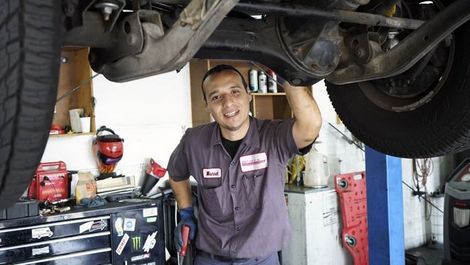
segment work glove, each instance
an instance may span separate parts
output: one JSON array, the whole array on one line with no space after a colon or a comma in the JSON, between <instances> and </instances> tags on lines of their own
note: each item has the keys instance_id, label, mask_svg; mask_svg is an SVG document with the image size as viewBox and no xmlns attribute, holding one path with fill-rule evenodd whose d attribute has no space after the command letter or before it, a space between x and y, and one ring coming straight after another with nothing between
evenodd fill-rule
<instances>
[{"instance_id":1,"label":"work glove","mask_svg":"<svg viewBox=\"0 0 470 265\"><path fill-rule=\"evenodd\" d=\"M177 226L175 230L174 240L178 251L180 250L183 244L182 233L182 229L185 225L189 226L190 230L189 235L189 241L193 241L195 237L197 229L196 219L195 219L193 207L186 207L188 208L180 209L179 211L180 221Z\"/></svg>"}]
</instances>

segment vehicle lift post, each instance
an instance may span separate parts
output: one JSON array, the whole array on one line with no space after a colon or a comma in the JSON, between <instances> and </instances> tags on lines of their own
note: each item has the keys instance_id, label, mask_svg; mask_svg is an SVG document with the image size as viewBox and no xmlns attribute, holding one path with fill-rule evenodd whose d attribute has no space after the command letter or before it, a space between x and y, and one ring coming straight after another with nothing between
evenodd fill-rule
<instances>
[{"instance_id":1,"label":"vehicle lift post","mask_svg":"<svg viewBox=\"0 0 470 265\"><path fill-rule=\"evenodd\" d=\"M405 265L404 237L403 199L402 186L402 173L401 158L390 156L380 153L369 147L366 147L366 174L368 225L369 255L369 265Z\"/></svg>"}]
</instances>

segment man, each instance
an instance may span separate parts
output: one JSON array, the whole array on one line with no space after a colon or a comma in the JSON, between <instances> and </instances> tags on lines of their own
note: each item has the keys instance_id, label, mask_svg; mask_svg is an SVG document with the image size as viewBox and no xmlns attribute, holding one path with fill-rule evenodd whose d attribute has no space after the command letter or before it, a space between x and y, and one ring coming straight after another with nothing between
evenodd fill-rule
<instances>
[{"instance_id":1,"label":"man","mask_svg":"<svg viewBox=\"0 0 470 265\"><path fill-rule=\"evenodd\" d=\"M318 134L321 126L321 114L308 88L285 85L286 95L295 118L283 121L258 120L249 116L249 106L252 96L247 90L247 84L238 70L228 65L218 65L207 72L202 81L202 86L207 111L211 113L215 122L187 130L180 143L171 155L168 167L171 185L177 201L181 220L175 232L176 245L181 246L181 228L185 225L191 227L190 240L196 238L195 245L198 251L195 260L195 265L220 264L253 264L272 265L279 264L277 253L287 243L290 233L287 208L284 197L284 176L288 159L293 155L307 153ZM191 174L198 183L198 215L197 226L193 212L190 187L188 179Z\"/></svg>"}]
</instances>

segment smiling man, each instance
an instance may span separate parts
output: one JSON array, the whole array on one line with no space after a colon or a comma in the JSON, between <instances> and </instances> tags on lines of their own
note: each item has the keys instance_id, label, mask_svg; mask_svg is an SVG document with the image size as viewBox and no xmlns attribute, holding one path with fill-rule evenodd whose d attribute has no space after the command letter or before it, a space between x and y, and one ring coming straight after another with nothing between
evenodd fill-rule
<instances>
[{"instance_id":1,"label":"smiling man","mask_svg":"<svg viewBox=\"0 0 470 265\"><path fill-rule=\"evenodd\" d=\"M230 65L218 65L207 72L203 78L202 85L207 111L211 113L215 121L209 124L187 130L180 143L171 155L168 167L171 185L179 207L180 222L175 230L176 245L181 246L181 230L185 225L190 227L190 240L196 239L195 244L197 251L194 265L218 264L275 265L279 264L277 253L288 242L290 231L287 208L284 197L284 179L285 169L288 159L295 154L304 154L309 151L312 144L318 135L321 125L321 115L309 87L295 87L285 84L286 95L295 118L282 121L260 120L249 116L249 106L252 96L247 90L247 84L240 72ZM198 220L194 216L189 179L192 174L198 184Z\"/></svg>"}]
</instances>

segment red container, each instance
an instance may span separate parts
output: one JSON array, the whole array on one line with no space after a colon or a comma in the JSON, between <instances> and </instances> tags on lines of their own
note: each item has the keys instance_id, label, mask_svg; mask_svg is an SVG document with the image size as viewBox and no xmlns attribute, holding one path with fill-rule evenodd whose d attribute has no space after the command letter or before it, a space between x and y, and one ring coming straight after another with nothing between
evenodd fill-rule
<instances>
[{"instance_id":1,"label":"red container","mask_svg":"<svg viewBox=\"0 0 470 265\"><path fill-rule=\"evenodd\" d=\"M61 161L56 162L40 163L36 171L36 173L30 185L28 192L28 197L31 199L35 199L41 202L47 201L49 202L53 202L69 198L69 179L65 163Z\"/></svg>"}]
</instances>

